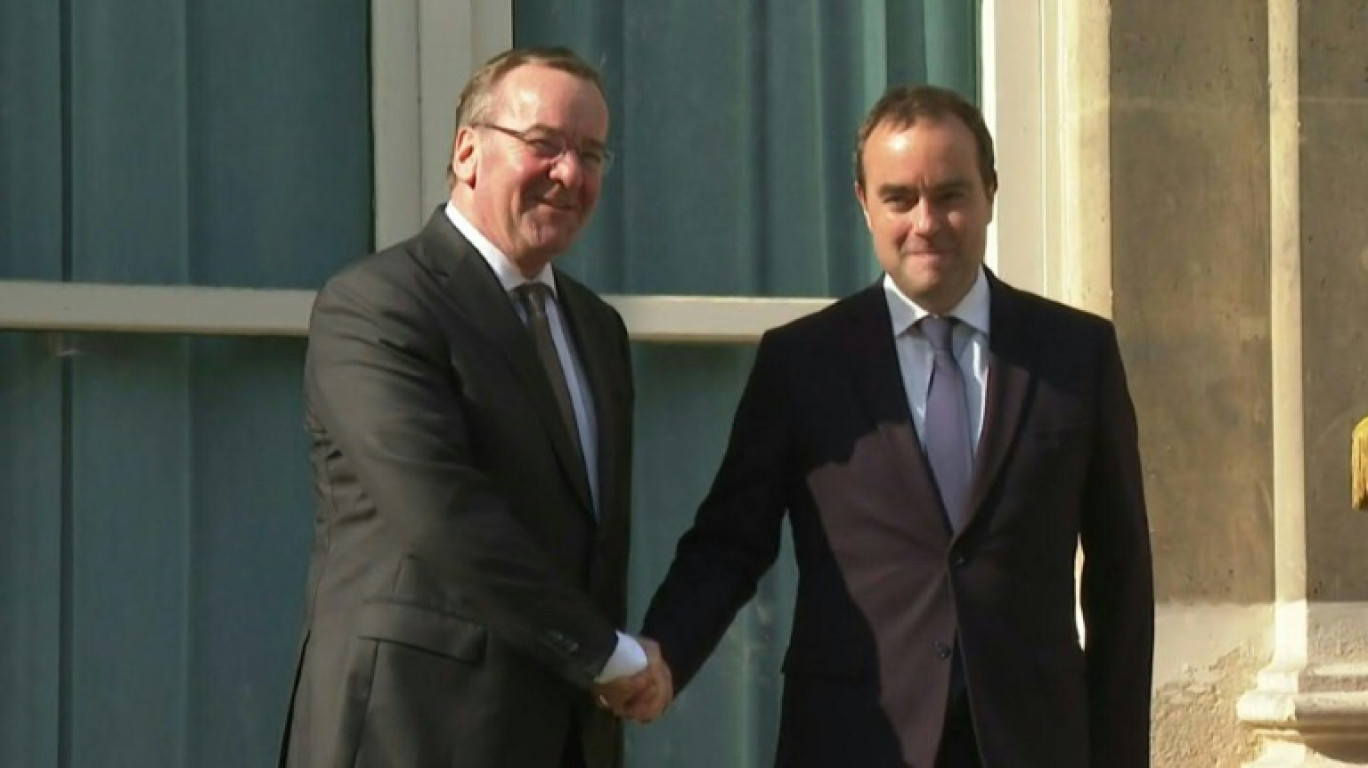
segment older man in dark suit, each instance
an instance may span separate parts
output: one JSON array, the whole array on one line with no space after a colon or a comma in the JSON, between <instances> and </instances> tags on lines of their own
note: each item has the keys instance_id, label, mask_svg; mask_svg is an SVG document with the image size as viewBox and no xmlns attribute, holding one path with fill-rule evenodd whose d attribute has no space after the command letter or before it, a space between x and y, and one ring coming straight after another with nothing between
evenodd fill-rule
<instances>
[{"instance_id":1,"label":"older man in dark suit","mask_svg":"<svg viewBox=\"0 0 1368 768\"><path fill-rule=\"evenodd\" d=\"M597 703L650 695L653 676L643 671L655 648L615 631L624 622L633 392L626 329L617 313L586 288L551 266L590 216L612 156L605 147L609 116L597 72L565 49L510 50L475 74L460 98L450 168L451 198L417 236L345 269L321 290L313 312L305 373L305 398L317 503L305 625L281 763L290 766L437 766L452 767L563 766L613 768L621 763L621 724Z\"/></svg>"},{"instance_id":2,"label":"older man in dark suit","mask_svg":"<svg viewBox=\"0 0 1368 768\"><path fill-rule=\"evenodd\" d=\"M997 183L991 139L979 111L949 90L893 88L875 105L858 136L855 187L884 277L866 290L764 336L738 410L724 462L645 618L643 634L656 638L680 688L692 678L777 555L782 519L789 517L800 572L794 624L785 663L778 766L962 768L1147 768L1153 627L1151 560L1135 422L1114 330L1110 322L1006 286L982 265ZM1087 644L1081 647L1075 625L1075 550L1080 539L1085 557L1080 583ZM654 717L666 695L626 714Z\"/></svg>"}]
</instances>

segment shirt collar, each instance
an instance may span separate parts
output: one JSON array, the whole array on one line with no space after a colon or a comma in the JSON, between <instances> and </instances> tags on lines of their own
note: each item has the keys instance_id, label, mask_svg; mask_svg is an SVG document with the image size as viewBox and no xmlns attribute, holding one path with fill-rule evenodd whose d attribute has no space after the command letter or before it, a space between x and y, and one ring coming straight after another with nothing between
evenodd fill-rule
<instances>
[{"instance_id":1,"label":"shirt collar","mask_svg":"<svg viewBox=\"0 0 1368 768\"><path fill-rule=\"evenodd\" d=\"M981 266L969 291L946 316L953 317L986 337L989 333L990 295L984 270ZM891 317L894 335L899 336L930 313L905 295L896 285L890 276L885 274L882 282Z\"/></svg>"},{"instance_id":2,"label":"shirt collar","mask_svg":"<svg viewBox=\"0 0 1368 768\"><path fill-rule=\"evenodd\" d=\"M547 286L551 291L553 297L557 297L556 284L554 278L554 271L548 263L535 277L525 278L507 256L489 241L452 203L448 202L445 207L445 215L457 229L485 260L493 271L504 291L510 293L521 285L530 282L538 282Z\"/></svg>"}]
</instances>

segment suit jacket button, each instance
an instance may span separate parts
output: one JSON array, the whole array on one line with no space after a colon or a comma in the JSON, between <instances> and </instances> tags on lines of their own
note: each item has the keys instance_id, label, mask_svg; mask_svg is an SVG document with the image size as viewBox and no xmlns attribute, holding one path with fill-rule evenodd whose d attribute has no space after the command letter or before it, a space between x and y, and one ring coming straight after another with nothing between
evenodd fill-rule
<instances>
[{"instance_id":1,"label":"suit jacket button","mask_svg":"<svg viewBox=\"0 0 1368 768\"><path fill-rule=\"evenodd\" d=\"M953 561L953 565L958 568L962 568L968 564L968 557L962 554L954 555Z\"/></svg>"},{"instance_id":2,"label":"suit jacket button","mask_svg":"<svg viewBox=\"0 0 1368 768\"><path fill-rule=\"evenodd\" d=\"M938 659L944 660L949 659L952 654L952 651L949 645L941 641L937 641L935 644L935 653Z\"/></svg>"},{"instance_id":3,"label":"suit jacket button","mask_svg":"<svg viewBox=\"0 0 1368 768\"><path fill-rule=\"evenodd\" d=\"M553 630L547 633L547 639L549 643L553 647L566 653L574 654L578 649L577 642L564 633Z\"/></svg>"}]
</instances>

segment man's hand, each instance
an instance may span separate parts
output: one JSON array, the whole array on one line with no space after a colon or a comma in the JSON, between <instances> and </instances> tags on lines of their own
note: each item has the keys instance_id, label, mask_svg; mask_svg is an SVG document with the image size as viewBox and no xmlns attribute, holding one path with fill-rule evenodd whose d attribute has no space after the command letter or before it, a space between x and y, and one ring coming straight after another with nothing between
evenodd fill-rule
<instances>
[{"instance_id":1,"label":"man's hand","mask_svg":"<svg viewBox=\"0 0 1368 768\"><path fill-rule=\"evenodd\" d=\"M643 637L638 639L648 656L648 667L641 674L649 677L650 683L619 707L615 707L614 711L620 716L641 723L648 723L658 718L672 702L674 691L671 671L660 652L659 644L648 638Z\"/></svg>"},{"instance_id":2,"label":"man's hand","mask_svg":"<svg viewBox=\"0 0 1368 768\"><path fill-rule=\"evenodd\" d=\"M655 684L655 680L649 667L635 674L617 678L607 682L596 684L593 688L593 693L600 707L612 711L620 717L631 701L648 693L648 689Z\"/></svg>"},{"instance_id":3,"label":"man's hand","mask_svg":"<svg viewBox=\"0 0 1368 768\"><path fill-rule=\"evenodd\" d=\"M593 690L600 706L611 711L617 716L644 724L653 721L661 715L673 699L673 689L672 674L655 641L643 637L637 639L647 654L647 668L635 674L596 685Z\"/></svg>"}]
</instances>

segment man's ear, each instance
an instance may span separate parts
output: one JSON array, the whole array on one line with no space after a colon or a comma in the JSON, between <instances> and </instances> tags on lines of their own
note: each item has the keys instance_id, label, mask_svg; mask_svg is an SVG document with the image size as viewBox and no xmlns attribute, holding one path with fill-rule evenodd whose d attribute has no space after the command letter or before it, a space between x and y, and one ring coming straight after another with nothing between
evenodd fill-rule
<instances>
[{"instance_id":1,"label":"man's ear","mask_svg":"<svg viewBox=\"0 0 1368 768\"><path fill-rule=\"evenodd\" d=\"M872 226L864 189L862 183L857 181L854 185L854 192L861 209L867 228L872 230Z\"/></svg>"},{"instance_id":2,"label":"man's ear","mask_svg":"<svg viewBox=\"0 0 1368 768\"><path fill-rule=\"evenodd\" d=\"M455 181L469 186L473 186L477 177L479 155L479 151L476 132L468 126L462 126L457 132L454 138L451 156L451 168Z\"/></svg>"}]
</instances>

